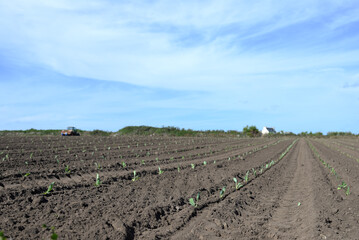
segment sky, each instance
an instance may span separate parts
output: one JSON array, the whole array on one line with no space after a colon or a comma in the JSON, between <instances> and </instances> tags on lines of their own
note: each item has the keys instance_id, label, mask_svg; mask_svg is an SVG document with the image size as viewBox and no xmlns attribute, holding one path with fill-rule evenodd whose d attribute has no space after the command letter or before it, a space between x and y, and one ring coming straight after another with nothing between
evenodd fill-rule
<instances>
[{"instance_id":1,"label":"sky","mask_svg":"<svg viewBox=\"0 0 359 240\"><path fill-rule=\"evenodd\" d=\"M142 125L157 126L171 126L201 130L242 130L245 125L255 125L259 130L266 126L296 133L307 131L317 132L344 131L359 132L359 2L355 0L285 0L262 0L256 1L232 0L211 1L201 0L167 1L145 0L121 1L101 0L0 0L0 88L1 92L0 111L0 129L7 130L30 129L61 129L71 125L86 130L100 129L110 131L116 131L126 126Z\"/></svg>"}]
</instances>

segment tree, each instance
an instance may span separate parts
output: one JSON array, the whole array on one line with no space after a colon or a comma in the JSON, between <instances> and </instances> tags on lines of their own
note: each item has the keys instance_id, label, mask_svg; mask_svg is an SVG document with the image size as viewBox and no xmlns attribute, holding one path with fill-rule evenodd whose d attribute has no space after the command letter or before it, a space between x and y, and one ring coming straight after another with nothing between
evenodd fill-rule
<instances>
[{"instance_id":1,"label":"tree","mask_svg":"<svg viewBox=\"0 0 359 240\"><path fill-rule=\"evenodd\" d=\"M259 135L259 130L255 127L257 126L248 126L247 124L247 126L243 128L243 134L250 137L254 137Z\"/></svg>"}]
</instances>

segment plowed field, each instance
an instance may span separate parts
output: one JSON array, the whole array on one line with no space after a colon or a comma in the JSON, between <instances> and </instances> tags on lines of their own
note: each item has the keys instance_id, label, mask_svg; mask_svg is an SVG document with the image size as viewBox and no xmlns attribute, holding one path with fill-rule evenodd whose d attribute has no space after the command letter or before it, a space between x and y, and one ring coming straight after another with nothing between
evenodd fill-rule
<instances>
[{"instance_id":1,"label":"plowed field","mask_svg":"<svg viewBox=\"0 0 359 240\"><path fill-rule=\"evenodd\" d=\"M14 239L50 239L53 230L62 239L359 239L359 139L262 138L254 139L229 138L141 137L97 137L83 136L77 137L3 136L0 141L0 229L6 237ZM53 189L48 189L53 182Z\"/></svg>"}]
</instances>

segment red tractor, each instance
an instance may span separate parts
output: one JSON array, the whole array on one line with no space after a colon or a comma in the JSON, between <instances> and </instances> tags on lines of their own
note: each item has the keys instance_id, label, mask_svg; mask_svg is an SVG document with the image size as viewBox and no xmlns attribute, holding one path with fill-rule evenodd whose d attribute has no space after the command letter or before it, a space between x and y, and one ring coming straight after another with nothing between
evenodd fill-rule
<instances>
[{"instance_id":1,"label":"red tractor","mask_svg":"<svg viewBox=\"0 0 359 240\"><path fill-rule=\"evenodd\" d=\"M75 127L68 127L67 130L62 130L61 133L62 136L79 136L80 134Z\"/></svg>"}]
</instances>

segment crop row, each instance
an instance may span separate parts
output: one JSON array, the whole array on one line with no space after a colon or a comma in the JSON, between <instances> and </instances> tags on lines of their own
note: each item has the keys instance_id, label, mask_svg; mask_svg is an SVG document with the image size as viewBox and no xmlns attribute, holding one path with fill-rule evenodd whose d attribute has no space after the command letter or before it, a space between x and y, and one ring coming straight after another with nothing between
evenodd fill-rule
<instances>
[{"instance_id":1,"label":"crop row","mask_svg":"<svg viewBox=\"0 0 359 240\"><path fill-rule=\"evenodd\" d=\"M324 142L322 142L325 146L329 147L329 148L337 151L343 155L352 159L358 162L359 164L359 158L356 157L346 152L339 148L337 148L328 144ZM336 144L340 146L341 146L341 144L334 142L334 144ZM344 146L347 147L349 146Z\"/></svg>"},{"instance_id":2,"label":"crop row","mask_svg":"<svg viewBox=\"0 0 359 240\"><path fill-rule=\"evenodd\" d=\"M233 177L234 186L232 187L236 190L232 191L233 192L245 186L250 182L259 176L263 174L277 163L284 158L284 157L290 150L297 141L299 139L295 139L286 149L285 151L281 153L281 154L277 160L271 160L258 167L257 167L247 170L245 175L241 177L238 175L235 177ZM188 200L190 204L191 205L196 208L200 207L199 206L200 195L200 191L196 194L196 198L192 197ZM219 199L225 198L225 194L227 187L228 186L224 186L220 189L219 194ZM202 204L206 206L211 203L218 202L216 201L212 202L207 202ZM238 178L244 180L241 182L237 179ZM230 194L229 192L227 195Z\"/></svg>"},{"instance_id":3,"label":"crop row","mask_svg":"<svg viewBox=\"0 0 359 240\"><path fill-rule=\"evenodd\" d=\"M320 155L315 147L308 141L307 142L315 156L323 165L325 167L330 171L330 173L334 175L339 182L337 189L340 190L340 189L344 190L346 195L349 195L350 193L350 188L348 184L343 180L333 167L328 164L330 163L325 162L325 161Z\"/></svg>"}]
</instances>

